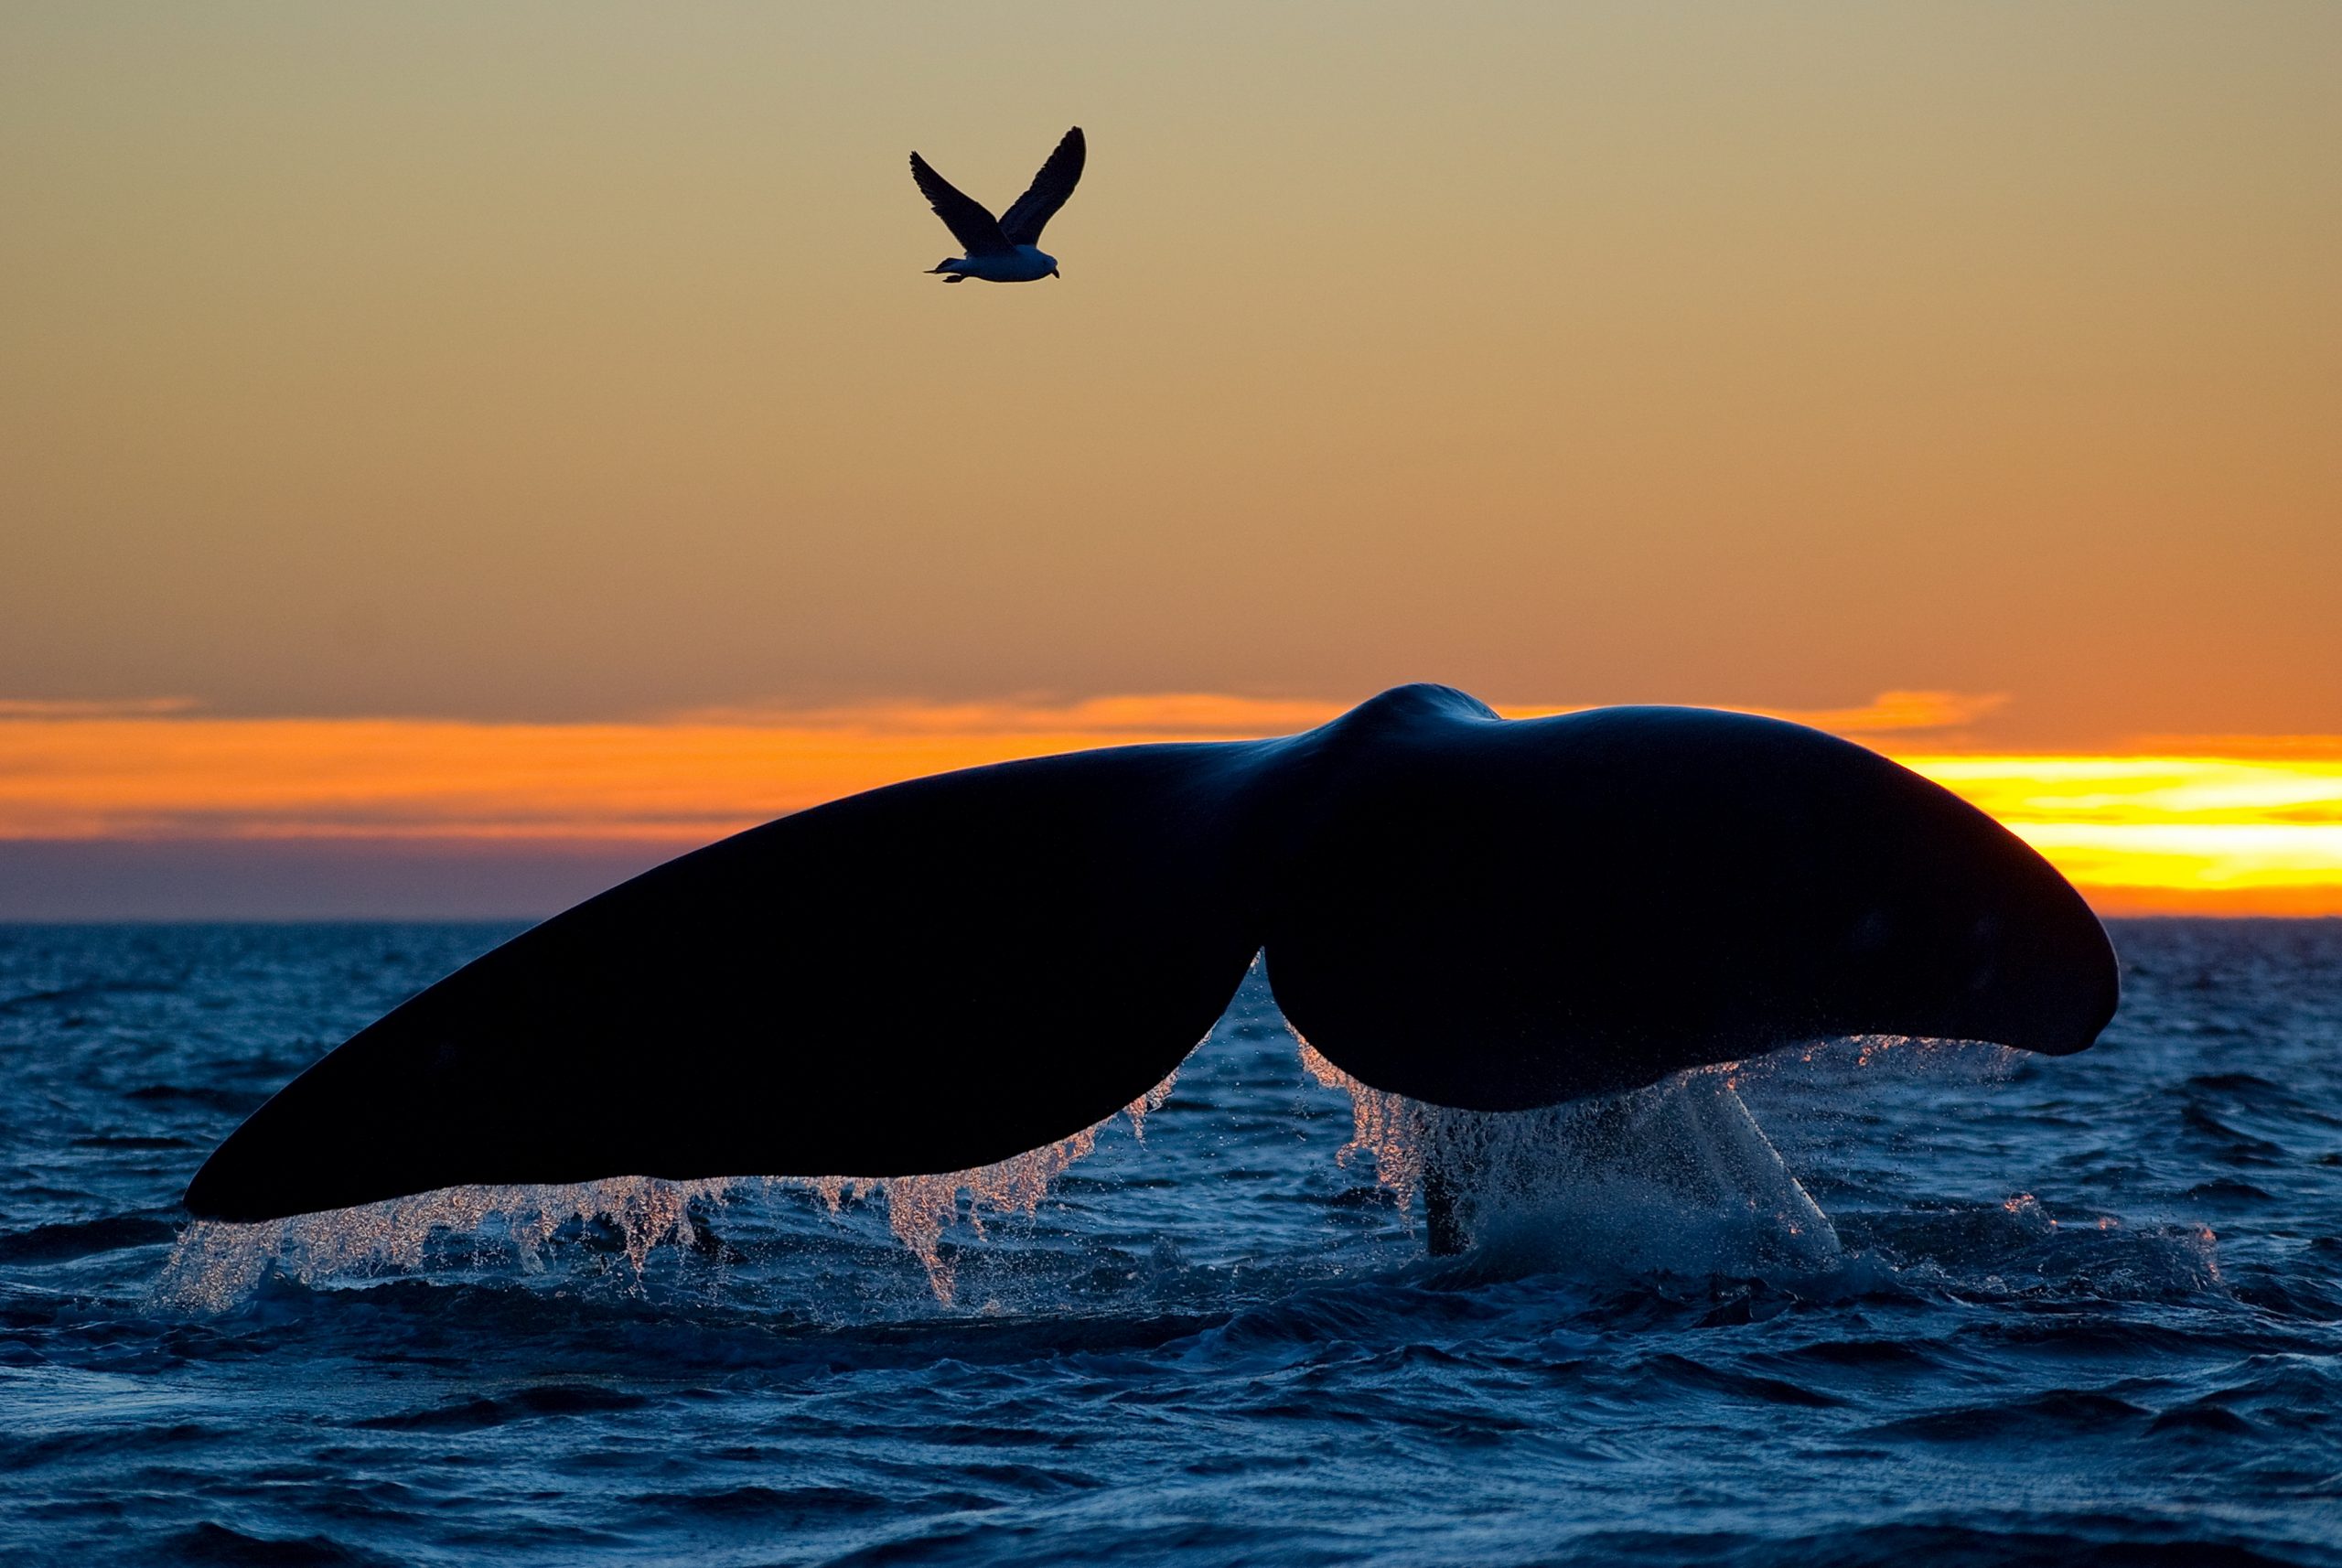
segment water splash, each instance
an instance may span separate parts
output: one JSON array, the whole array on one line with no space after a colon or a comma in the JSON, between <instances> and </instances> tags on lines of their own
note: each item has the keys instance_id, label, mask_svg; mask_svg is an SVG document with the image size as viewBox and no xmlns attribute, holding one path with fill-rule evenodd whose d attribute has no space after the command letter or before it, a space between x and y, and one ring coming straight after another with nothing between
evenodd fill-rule
<instances>
[{"instance_id":1,"label":"water splash","mask_svg":"<svg viewBox=\"0 0 2342 1568\"><path fill-rule=\"evenodd\" d=\"M2013 1077L2025 1055L2017 1049L1991 1043L1893 1035L1828 1036L1724 1066L1734 1088L1819 1069L1828 1073L1882 1074L1982 1084L2002 1083Z\"/></svg>"},{"instance_id":2,"label":"water splash","mask_svg":"<svg viewBox=\"0 0 2342 1568\"><path fill-rule=\"evenodd\" d=\"M1425 1152L1431 1141L1428 1122L1438 1108L1371 1088L1337 1068L1288 1025L1296 1043L1304 1069L1321 1086L1344 1091L1350 1099L1353 1119L1352 1136L1337 1154L1337 1162L1347 1168L1361 1154L1371 1160L1377 1182L1392 1195L1402 1214L1412 1219L1414 1202L1423 1188Z\"/></svg>"},{"instance_id":3,"label":"water splash","mask_svg":"<svg viewBox=\"0 0 2342 1568\"><path fill-rule=\"evenodd\" d=\"M1784 1164L1735 1091L1734 1066L1681 1072L1649 1088L1523 1112L1481 1113L1435 1106L1370 1088L1348 1076L1297 1036L1304 1067L1316 1081L1348 1093L1353 1110L1353 1136L1337 1156L1346 1165L1364 1154L1405 1214L1423 1197L1436 1247L1467 1245L1522 1265L1604 1273L1754 1274L1829 1269L1842 1255L1835 1228Z\"/></svg>"},{"instance_id":4,"label":"water splash","mask_svg":"<svg viewBox=\"0 0 2342 1568\"><path fill-rule=\"evenodd\" d=\"M1114 1119L1111 1116L1069 1137L993 1165L962 1171L854 1182L827 1177L810 1184L835 1214L843 1199L876 1188L886 1202L890 1230L921 1262L939 1304L951 1305L956 1288L956 1267L940 1251L941 1236L962 1217L961 1196L966 1194L965 1220L979 1240L984 1236L984 1214L1033 1216L1058 1176L1093 1151L1099 1133ZM1144 1117L1164 1105L1176 1075L1176 1070L1118 1113L1129 1116L1134 1137L1144 1143Z\"/></svg>"},{"instance_id":5,"label":"water splash","mask_svg":"<svg viewBox=\"0 0 2342 1568\"><path fill-rule=\"evenodd\" d=\"M622 1254L639 1282L653 1250L665 1243L691 1247L699 1240L690 1211L694 1201L721 1203L733 1185L729 1180L667 1181L644 1176L553 1186L482 1186L448 1188L375 1204L251 1224L198 1220L183 1231L153 1287L152 1299L159 1305L185 1310L222 1311L248 1295L273 1271L306 1283L419 1271L434 1237L501 1230L523 1273L541 1273L554 1235L571 1224L607 1225L619 1236Z\"/></svg>"},{"instance_id":6,"label":"water splash","mask_svg":"<svg viewBox=\"0 0 2342 1568\"><path fill-rule=\"evenodd\" d=\"M875 1195L885 1200L890 1231L922 1265L938 1302L951 1305L957 1273L941 1248L943 1234L961 1219L963 1192L967 1225L982 1240L986 1214L1033 1216L1064 1171L1091 1153L1112 1116L1065 1139L996 1164L962 1171L900 1177L753 1177L681 1181L635 1176L569 1185L459 1187L349 1208L252 1224L198 1220L182 1232L150 1293L156 1306L218 1313L244 1299L273 1272L308 1284L423 1271L435 1238L460 1235L503 1242L524 1274L543 1273L554 1237L572 1225L609 1228L638 1285L655 1250L662 1246L693 1249L702 1240L692 1216L694 1204L721 1207L747 1186L809 1189L835 1215L844 1204ZM1144 1144L1145 1117L1166 1103L1176 1071L1116 1114L1129 1116L1133 1135Z\"/></svg>"}]
</instances>

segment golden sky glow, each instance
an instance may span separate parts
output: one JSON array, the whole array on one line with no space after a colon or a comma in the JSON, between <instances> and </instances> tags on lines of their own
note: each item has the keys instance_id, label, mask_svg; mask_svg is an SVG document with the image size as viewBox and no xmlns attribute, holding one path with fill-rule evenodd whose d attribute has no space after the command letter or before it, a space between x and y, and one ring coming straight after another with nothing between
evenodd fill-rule
<instances>
[{"instance_id":1,"label":"golden sky glow","mask_svg":"<svg viewBox=\"0 0 2342 1568\"><path fill-rule=\"evenodd\" d=\"M0 9L0 694L55 700L187 693L216 714L600 720L708 706L1209 690L1342 701L1410 679L1580 704L1652 700L1838 709L1885 686L2011 693L1979 740L2020 749L2107 750L2141 733L2342 733L2342 31L2326 0L1914 6L1820 2L1419 5L1358 0L1129 5L102 5L23 0ZM908 180L908 151L998 200L1074 122L1090 135L1090 175L1047 235L1066 276L1029 287L946 286L922 274L951 245Z\"/></svg>"},{"instance_id":2,"label":"golden sky glow","mask_svg":"<svg viewBox=\"0 0 2342 1568\"><path fill-rule=\"evenodd\" d=\"M2111 912L2232 912L2342 914L2342 751L2328 739L2304 737L2301 754L2240 757L2213 755L2068 756L1903 756L1898 760L1959 793L2007 824Z\"/></svg>"},{"instance_id":3,"label":"golden sky glow","mask_svg":"<svg viewBox=\"0 0 2342 1568\"><path fill-rule=\"evenodd\" d=\"M856 788L965 762L1135 738L1290 732L1388 685L1424 679L1563 706L1673 701L1781 711L1910 757L2006 819L2114 908L2329 908L2342 704L2342 4L2082 0L2065 5L1248 3L813 5L102 4L17 0L0 16L0 910L113 908L69 846L207 842L681 844ZM910 186L909 150L996 202L1078 122L1090 173L1047 235L1062 280L949 288L923 274L951 244Z\"/></svg>"},{"instance_id":4,"label":"golden sky glow","mask_svg":"<svg viewBox=\"0 0 2342 1568\"><path fill-rule=\"evenodd\" d=\"M1222 739L1288 732L1332 715L1327 704L1197 694L1112 697L1072 703L883 704L796 713L699 715L640 724L469 724L414 720L265 720L156 714L24 716L0 721L0 839L156 841L193 838L625 842L671 852L851 791L942 769L1086 746L1165 739ZM1993 813L2057 865L2107 912L2342 913L2342 745L2296 736L2297 756L1902 754L1901 760ZM1948 693L1897 693L1832 715L1839 727L1893 753L1897 732L1939 733L1990 704Z\"/></svg>"}]
</instances>

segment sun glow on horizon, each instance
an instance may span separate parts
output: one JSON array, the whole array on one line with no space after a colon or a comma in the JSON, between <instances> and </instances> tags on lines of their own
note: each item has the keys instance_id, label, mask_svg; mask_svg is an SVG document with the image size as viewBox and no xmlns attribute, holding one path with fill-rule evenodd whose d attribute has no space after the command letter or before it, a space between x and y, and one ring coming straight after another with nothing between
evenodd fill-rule
<instances>
[{"instance_id":1,"label":"sun glow on horizon","mask_svg":"<svg viewBox=\"0 0 2342 1568\"><path fill-rule=\"evenodd\" d=\"M1907 756L1897 759L1965 798L2007 825L2106 908L2134 912L2234 909L2260 913L2342 913L2342 758L2330 743L2303 746L2307 755Z\"/></svg>"},{"instance_id":2,"label":"sun glow on horizon","mask_svg":"<svg viewBox=\"0 0 2342 1568\"><path fill-rule=\"evenodd\" d=\"M1337 703L1204 693L1107 696L1077 702L888 703L807 710L721 710L633 723L478 723L412 718L224 718L187 712L181 703L0 706L0 840L156 843L190 840L333 839L397 843L631 843L677 851L845 794L929 773L1086 747L1151 741L1246 739L1305 729L1341 711ZM1782 714L1869 743L1987 811L2058 866L2104 912L2342 914L2342 741L2331 736L2218 737L2223 755L2165 740L2153 753L2091 755L1967 752L1945 743L1996 699L1891 692L1864 708ZM1513 717L1557 710L1518 707Z\"/></svg>"}]
</instances>

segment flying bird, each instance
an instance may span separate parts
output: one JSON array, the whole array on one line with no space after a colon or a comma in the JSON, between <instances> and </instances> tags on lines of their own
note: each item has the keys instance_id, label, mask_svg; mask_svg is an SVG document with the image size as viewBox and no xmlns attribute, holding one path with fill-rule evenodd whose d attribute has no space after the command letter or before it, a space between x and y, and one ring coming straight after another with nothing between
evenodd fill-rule
<instances>
[{"instance_id":1,"label":"flying bird","mask_svg":"<svg viewBox=\"0 0 2342 1568\"><path fill-rule=\"evenodd\" d=\"M947 258L929 271L954 284L971 277L1006 284L1060 276L1057 259L1037 249L1042 230L1072 193L1083 171L1087 146L1080 126L1069 129L1037 173L1029 188L997 220L985 207L954 188L914 150L909 159L914 179L938 216L965 249L964 256Z\"/></svg>"}]
</instances>

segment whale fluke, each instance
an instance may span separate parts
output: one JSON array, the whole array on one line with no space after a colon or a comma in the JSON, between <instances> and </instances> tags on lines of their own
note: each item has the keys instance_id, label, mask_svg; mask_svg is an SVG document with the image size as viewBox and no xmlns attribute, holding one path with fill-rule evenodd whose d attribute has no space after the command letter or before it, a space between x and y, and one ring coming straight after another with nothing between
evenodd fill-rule
<instances>
[{"instance_id":1,"label":"whale fluke","mask_svg":"<svg viewBox=\"0 0 2342 1568\"><path fill-rule=\"evenodd\" d=\"M1784 721L1703 709L1634 706L1509 723L1474 703L1428 696L1359 737L1359 762L1332 775L1294 844L1264 940L1268 976L1285 1016L1327 1058L1370 1087L1464 1110L1514 1112L1649 1084L1684 1068L1743 1058L1796 1042L1862 1033L1981 1040L2058 1055L2088 1047L2114 1012L2118 972L2103 929L2063 876L1989 816L1914 773L1857 745Z\"/></svg>"},{"instance_id":2,"label":"whale fluke","mask_svg":"<svg viewBox=\"0 0 2342 1568\"><path fill-rule=\"evenodd\" d=\"M1864 748L1794 725L1709 710L1636 707L1510 722L1446 687L1391 691L1320 728L1280 740L1125 746L970 769L869 791L768 823L655 868L521 934L392 1010L304 1072L222 1143L189 1185L186 1206L200 1219L264 1220L459 1185L564 1183L618 1176L911 1176L989 1165L1080 1131L1144 1094L1205 1036L1259 951L1280 1005L1318 1052L1369 1086L1468 1110L1521 1109L1654 1082L1672 1071L1830 1035L1890 1033L1985 1040L2055 1054L2084 1048L2113 1014L2118 979L2106 936L2078 894L2023 843L1954 796Z\"/></svg>"},{"instance_id":3,"label":"whale fluke","mask_svg":"<svg viewBox=\"0 0 2342 1568\"><path fill-rule=\"evenodd\" d=\"M1144 1095L1204 1036L1238 986L1259 945L1243 908L1242 813L1230 809L1246 760L1239 747L1162 746L1067 756L914 780L780 819L663 865L524 932L392 1010L303 1073L234 1133L195 1176L186 1204L199 1217L251 1221L462 1185L568 1182L637 1174L681 1179L735 1175L912 1174L991 1164L1080 1131Z\"/></svg>"}]
</instances>

